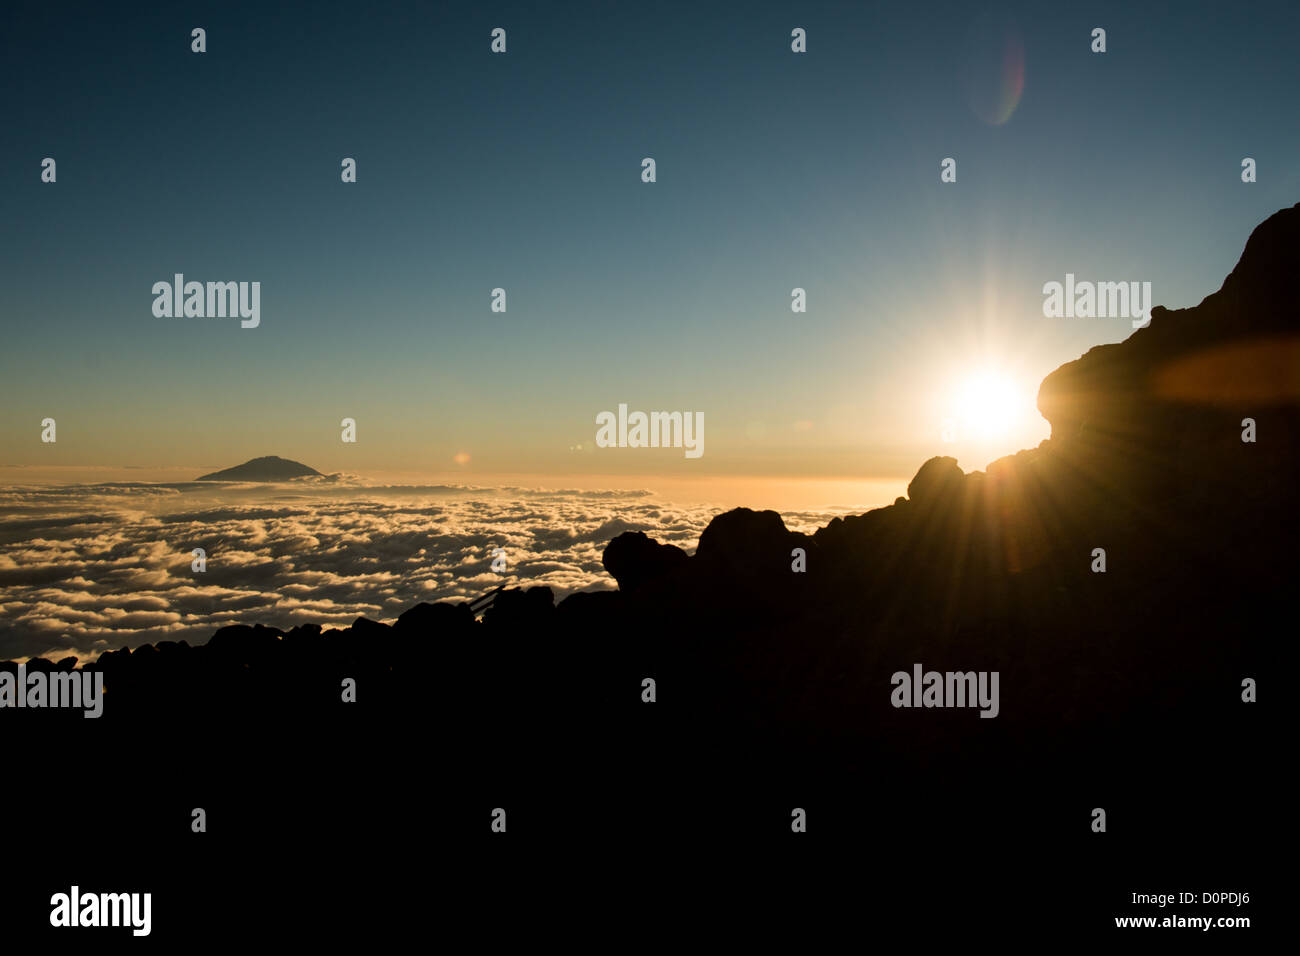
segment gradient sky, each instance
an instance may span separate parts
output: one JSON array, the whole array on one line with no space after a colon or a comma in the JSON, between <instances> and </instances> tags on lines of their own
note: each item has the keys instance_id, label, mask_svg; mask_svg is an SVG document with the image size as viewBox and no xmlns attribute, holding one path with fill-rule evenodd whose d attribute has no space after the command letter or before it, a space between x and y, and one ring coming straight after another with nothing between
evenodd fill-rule
<instances>
[{"instance_id":1,"label":"gradient sky","mask_svg":"<svg viewBox=\"0 0 1300 956\"><path fill-rule=\"evenodd\" d=\"M1294 4L1008 4L981 20L967 4L421 4L418 13L382 4L312 4L292 13L225 1L138 12L107 5L6 5L0 29L5 148L0 151L0 466L223 467L266 453L295 458L321 470L571 474L910 476L928 456L955 452L967 469L1047 437L1031 402L1041 377L1095 345L1131 334L1127 319L1044 319L1042 285L1072 272L1082 279L1151 281L1156 303L1186 308L1218 288L1257 223L1300 198L1300 9ZM952 386L985 364L1000 368L1022 391L1025 422L989 448L943 445L939 433ZM623 403L639 408L705 412L705 456L688 461L679 450L590 450L597 413ZM181 271L192 280L260 280L261 328L244 331L234 319L154 318L150 286ZM1007 103L999 77L1008 36L1023 46L1023 96ZM40 419L58 419L58 444L40 443ZM341 444L339 420L356 418L360 442ZM489 312L490 289L507 288L509 312ZM958 183L939 183L942 158L958 159ZM339 182L343 156L358 159L358 183ZM508 30L508 54L490 54L489 32ZM1108 53L1090 53L1092 27L1107 28ZM808 54L789 52L794 26L808 30ZM193 26L207 29L208 53L189 52ZM1243 156L1258 160L1258 183L1239 181ZM58 183L39 182L43 157L58 160ZM808 313L790 312L792 287L808 290ZM643 156L657 159L658 183L639 181Z\"/></svg>"}]
</instances>

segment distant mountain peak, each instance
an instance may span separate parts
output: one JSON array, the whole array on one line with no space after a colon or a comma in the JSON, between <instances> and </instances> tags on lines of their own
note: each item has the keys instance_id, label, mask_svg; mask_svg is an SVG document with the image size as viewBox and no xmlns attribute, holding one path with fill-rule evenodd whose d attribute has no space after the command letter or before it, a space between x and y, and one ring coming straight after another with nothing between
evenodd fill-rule
<instances>
[{"instance_id":1,"label":"distant mountain peak","mask_svg":"<svg viewBox=\"0 0 1300 956\"><path fill-rule=\"evenodd\" d=\"M196 481L238 481L269 482L280 481L309 476L322 476L320 472L298 462L274 456L265 456L252 459L240 465L201 476Z\"/></svg>"}]
</instances>

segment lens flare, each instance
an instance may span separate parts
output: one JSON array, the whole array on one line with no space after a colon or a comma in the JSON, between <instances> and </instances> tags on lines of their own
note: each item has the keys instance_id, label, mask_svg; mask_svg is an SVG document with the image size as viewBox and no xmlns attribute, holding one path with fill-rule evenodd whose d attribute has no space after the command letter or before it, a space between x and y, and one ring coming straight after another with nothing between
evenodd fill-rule
<instances>
[{"instance_id":1,"label":"lens flare","mask_svg":"<svg viewBox=\"0 0 1300 956\"><path fill-rule=\"evenodd\" d=\"M1025 87L1025 54L1020 32L1014 21L1008 16L985 15L978 18L972 26L967 41L965 86L970 105L976 116L989 125L1000 126L1009 120L1019 105Z\"/></svg>"}]
</instances>

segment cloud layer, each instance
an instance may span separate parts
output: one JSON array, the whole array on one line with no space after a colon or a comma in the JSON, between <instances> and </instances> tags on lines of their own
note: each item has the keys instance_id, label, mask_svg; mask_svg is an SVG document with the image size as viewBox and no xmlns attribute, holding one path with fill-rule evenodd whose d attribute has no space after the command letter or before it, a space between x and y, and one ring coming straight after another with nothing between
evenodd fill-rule
<instances>
[{"instance_id":1,"label":"cloud layer","mask_svg":"<svg viewBox=\"0 0 1300 956\"><path fill-rule=\"evenodd\" d=\"M107 650L165 640L206 641L217 628L232 623L260 623L283 628L310 622L342 627L361 616L387 622L418 601L471 599L500 584L551 586L559 599L574 591L616 587L600 563L605 543L622 532L640 530L691 551L717 508L670 505L646 491L492 489L444 486L367 486L306 481L274 485L152 484L141 483L13 488L0 491L0 659L75 655L88 660ZM506 573L491 571L494 548L505 549ZM790 515L791 526L819 524L820 515ZM191 569L194 547L207 554L206 572Z\"/></svg>"}]
</instances>

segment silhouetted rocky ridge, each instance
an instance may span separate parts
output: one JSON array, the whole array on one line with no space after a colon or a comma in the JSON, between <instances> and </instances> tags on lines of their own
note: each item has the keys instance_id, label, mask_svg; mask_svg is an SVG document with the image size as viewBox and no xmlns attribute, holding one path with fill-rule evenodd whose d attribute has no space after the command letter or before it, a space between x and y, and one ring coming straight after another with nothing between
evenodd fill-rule
<instances>
[{"instance_id":1,"label":"silhouetted rocky ridge","mask_svg":"<svg viewBox=\"0 0 1300 956\"><path fill-rule=\"evenodd\" d=\"M569 760L586 760L614 740L709 765L712 741L732 755L783 748L790 759L864 775L885 754L906 761L1045 763L1060 749L1106 757L1121 740L1174 727L1198 743L1241 733L1240 681L1263 670L1278 652L1277 621L1290 620L1300 428L1300 341L1292 283L1300 271L1299 204L1260 224L1222 287L1193 309L1154 309L1149 326L1059 368L1042 382L1038 406L1053 427L1050 439L967 474L948 456L927 460L894 505L833 521L810 536L789 531L777 513L738 508L713 518L693 555L634 531L609 541L602 560L619 589L571 594L557 604L549 587L506 588L478 620L465 603L416 604L389 625L360 618L342 631L307 625L284 631L253 624L222 627L203 647L166 642L106 653L90 666L105 673L106 716L272 715L341 714L339 683L353 677L362 701L442 728L473 728L474 740L499 738L519 756L546 741L564 741ZM979 720L973 712L892 707L891 675L920 661L927 669L1000 672L1003 704L996 720ZM654 707L640 697L646 677L658 685ZM1257 442L1242 442L1246 418L1256 422ZM68 661L31 661L30 668L70 668ZM1106 573L1092 571L1097 548L1106 551ZM791 570L796 548L806 555L806 573Z\"/></svg>"}]
</instances>

